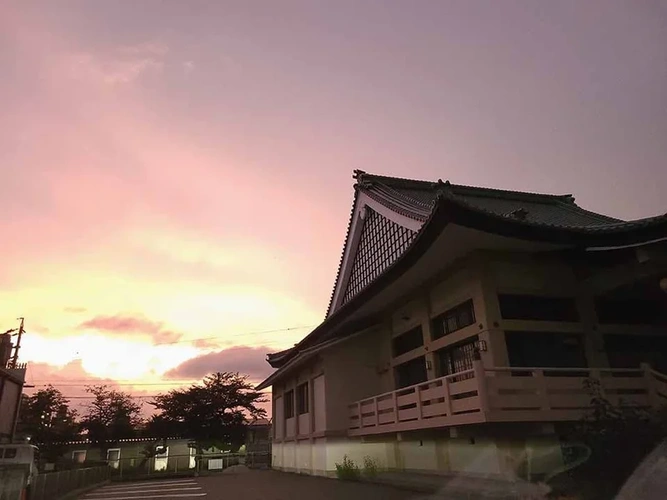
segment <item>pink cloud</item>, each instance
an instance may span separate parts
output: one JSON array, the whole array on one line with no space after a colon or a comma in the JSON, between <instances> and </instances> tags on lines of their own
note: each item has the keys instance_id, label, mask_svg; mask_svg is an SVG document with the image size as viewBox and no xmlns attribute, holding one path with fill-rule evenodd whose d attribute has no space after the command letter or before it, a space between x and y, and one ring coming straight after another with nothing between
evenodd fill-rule
<instances>
[{"instance_id":1,"label":"pink cloud","mask_svg":"<svg viewBox=\"0 0 667 500\"><path fill-rule=\"evenodd\" d=\"M146 318L134 316L114 315L116 316L97 316L84 322L79 325L79 329L94 329L104 333L119 334L144 334L148 335L155 341L159 343L167 343L179 340L183 334L165 328L165 325L161 322L153 321Z\"/></svg>"},{"instance_id":2,"label":"pink cloud","mask_svg":"<svg viewBox=\"0 0 667 500\"><path fill-rule=\"evenodd\" d=\"M226 349L210 353L188 360L167 372L164 376L175 378L202 378L208 374L221 371L238 372L249 377L253 381L261 381L273 371L266 361L266 354L276 349L261 346L252 348L243 346Z\"/></svg>"}]
</instances>

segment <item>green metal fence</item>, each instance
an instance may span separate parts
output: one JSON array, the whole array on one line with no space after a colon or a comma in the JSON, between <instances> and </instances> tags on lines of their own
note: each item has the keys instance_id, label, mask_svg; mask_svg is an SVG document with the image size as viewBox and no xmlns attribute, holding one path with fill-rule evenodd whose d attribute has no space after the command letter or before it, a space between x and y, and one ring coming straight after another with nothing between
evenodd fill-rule
<instances>
[{"instance_id":1,"label":"green metal fence","mask_svg":"<svg viewBox=\"0 0 667 500\"><path fill-rule=\"evenodd\" d=\"M29 495L29 500L57 500L74 491L106 482L110 477L110 468L107 466L100 466L96 467L72 469L55 472L38 474L34 478L30 486Z\"/></svg>"}]
</instances>

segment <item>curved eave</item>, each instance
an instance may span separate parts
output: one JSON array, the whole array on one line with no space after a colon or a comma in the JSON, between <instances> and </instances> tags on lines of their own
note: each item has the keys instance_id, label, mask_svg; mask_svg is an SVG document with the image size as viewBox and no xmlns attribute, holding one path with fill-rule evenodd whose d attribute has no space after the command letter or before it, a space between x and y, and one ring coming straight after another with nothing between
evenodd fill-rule
<instances>
[{"instance_id":1,"label":"curved eave","mask_svg":"<svg viewBox=\"0 0 667 500\"><path fill-rule=\"evenodd\" d=\"M451 224L491 234L538 243L549 243L560 246L581 248L638 244L652 241L667 236L667 214L642 220L587 227L565 227L525 222L491 213L468 205L441 193L438 197L431 215L425 223L410 247L374 281L350 300L334 312L293 348L282 352L280 357L271 360L271 366L279 369L302 350L330 338L347 319L364 304L400 277L422 257L447 226ZM275 381L278 371L269 378Z\"/></svg>"},{"instance_id":2,"label":"curved eave","mask_svg":"<svg viewBox=\"0 0 667 500\"><path fill-rule=\"evenodd\" d=\"M444 211L449 222L466 227L498 235L539 242L563 244L582 247L610 246L639 244L659 239L667 235L667 214L649 218L626 222L619 222L589 226L561 226L529 222L495 214L471 206L443 195L438 202L438 212Z\"/></svg>"},{"instance_id":3,"label":"curved eave","mask_svg":"<svg viewBox=\"0 0 667 500\"><path fill-rule=\"evenodd\" d=\"M350 239L350 235L355 212L357 207L358 195L359 189L357 184L354 185L354 197L346 231L346 234L343 246L343 251L340 258L337 270L333 288L327 308L326 316L329 316L333 303L337 288L338 288L345 256L345 252Z\"/></svg>"}]
</instances>

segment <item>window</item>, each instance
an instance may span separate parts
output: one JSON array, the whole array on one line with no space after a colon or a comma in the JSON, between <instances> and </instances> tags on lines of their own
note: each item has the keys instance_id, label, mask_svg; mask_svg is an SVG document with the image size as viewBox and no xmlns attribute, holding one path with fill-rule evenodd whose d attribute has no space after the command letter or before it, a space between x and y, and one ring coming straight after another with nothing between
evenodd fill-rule
<instances>
[{"instance_id":1,"label":"window","mask_svg":"<svg viewBox=\"0 0 667 500\"><path fill-rule=\"evenodd\" d=\"M665 324L667 317L664 312L667 307L662 306L658 301L654 301L633 299L606 299L598 298L595 302L596 313L600 324L621 324L632 325L643 324L650 325Z\"/></svg>"},{"instance_id":2,"label":"window","mask_svg":"<svg viewBox=\"0 0 667 500\"><path fill-rule=\"evenodd\" d=\"M107 449L107 461L109 466L113 468L118 469L119 467L121 450L118 448L113 449Z\"/></svg>"},{"instance_id":3,"label":"window","mask_svg":"<svg viewBox=\"0 0 667 500\"><path fill-rule=\"evenodd\" d=\"M169 446L162 446L160 447L156 447L156 453L154 459L154 471L163 471L167 469L168 463L168 454Z\"/></svg>"},{"instance_id":4,"label":"window","mask_svg":"<svg viewBox=\"0 0 667 500\"><path fill-rule=\"evenodd\" d=\"M505 334L510 366L515 367L542 367L565 368L583 368L587 367L582 335L546 332L530 332L506 331Z\"/></svg>"},{"instance_id":5,"label":"window","mask_svg":"<svg viewBox=\"0 0 667 500\"><path fill-rule=\"evenodd\" d=\"M469 370L473 368L473 362L475 358L475 349L477 338L472 341L466 341L465 343L454 346L449 346L436 352L439 368L439 376L449 375Z\"/></svg>"},{"instance_id":6,"label":"window","mask_svg":"<svg viewBox=\"0 0 667 500\"><path fill-rule=\"evenodd\" d=\"M427 380L426 364L424 356L422 356L401 364L396 367L396 377L397 387L401 388L421 383Z\"/></svg>"},{"instance_id":7,"label":"window","mask_svg":"<svg viewBox=\"0 0 667 500\"><path fill-rule=\"evenodd\" d=\"M297 390L296 397L297 412L299 415L304 414L309 412L308 384L307 382L297 386L296 392Z\"/></svg>"},{"instance_id":8,"label":"window","mask_svg":"<svg viewBox=\"0 0 667 500\"><path fill-rule=\"evenodd\" d=\"M568 297L550 297L519 294L499 294L498 297L502 319L533 320L575 322L579 320L579 316L574 298Z\"/></svg>"},{"instance_id":9,"label":"window","mask_svg":"<svg viewBox=\"0 0 667 500\"><path fill-rule=\"evenodd\" d=\"M76 450L72 452L72 462L77 463L84 463L86 459L86 454L87 454L86 450Z\"/></svg>"},{"instance_id":10,"label":"window","mask_svg":"<svg viewBox=\"0 0 667 500\"><path fill-rule=\"evenodd\" d=\"M604 338L605 347L611 368L631 368L635 369L639 368L640 363L647 363L654 369L663 373L667 373L667 335L607 334Z\"/></svg>"},{"instance_id":11,"label":"window","mask_svg":"<svg viewBox=\"0 0 667 500\"><path fill-rule=\"evenodd\" d=\"M394 355L395 357L413 350L423 345L423 335L421 326L419 326L394 338L392 342Z\"/></svg>"},{"instance_id":12,"label":"window","mask_svg":"<svg viewBox=\"0 0 667 500\"><path fill-rule=\"evenodd\" d=\"M194 469L196 465L196 448L189 448L189 467L190 469Z\"/></svg>"},{"instance_id":13,"label":"window","mask_svg":"<svg viewBox=\"0 0 667 500\"><path fill-rule=\"evenodd\" d=\"M16 458L17 454L17 448L5 448L4 450L4 459L12 459ZM0 458L3 458L2 455L2 451L3 451L0 447Z\"/></svg>"},{"instance_id":14,"label":"window","mask_svg":"<svg viewBox=\"0 0 667 500\"><path fill-rule=\"evenodd\" d=\"M284 396L284 418L286 419L294 417L294 390L289 390L291 391L286 392Z\"/></svg>"},{"instance_id":15,"label":"window","mask_svg":"<svg viewBox=\"0 0 667 500\"><path fill-rule=\"evenodd\" d=\"M474 324L475 320L474 308L472 299L446 311L433 320L433 338L436 339L448 334L452 333L465 327Z\"/></svg>"}]
</instances>

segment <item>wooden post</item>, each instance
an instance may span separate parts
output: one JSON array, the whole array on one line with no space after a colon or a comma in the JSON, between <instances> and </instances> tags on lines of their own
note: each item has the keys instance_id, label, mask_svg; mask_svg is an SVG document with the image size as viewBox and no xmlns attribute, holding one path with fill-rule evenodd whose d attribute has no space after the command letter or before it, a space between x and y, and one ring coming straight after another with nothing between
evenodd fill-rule
<instances>
[{"instance_id":1,"label":"wooden post","mask_svg":"<svg viewBox=\"0 0 667 500\"><path fill-rule=\"evenodd\" d=\"M377 397L375 397L373 398L374 406L375 422L375 426L379 426L379 414Z\"/></svg>"},{"instance_id":2,"label":"wooden post","mask_svg":"<svg viewBox=\"0 0 667 500\"><path fill-rule=\"evenodd\" d=\"M538 388L540 407L543 410L549 410L550 408L547 390L546 378L545 378L543 370L537 370L533 372L533 377L536 381L536 384Z\"/></svg>"},{"instance_id":3,"label":"wooden post","mask_svg":"<svg viewBox=\"0 0 667 500\"><path fill-rule=\"evenodd\" d=\"M421 387L422 386L418 385L415 387L416 403L418 421L422 419L422 410L421 391Z\"/></svg>"},{"instance_id":4,"label":"wooden post","mask_svg":"<svg viewBox=\"0 0 667 500\"><path fill-rule=\"evenodd\" d=\"M315 431L315 405L314 382L315 378L310 378L308 382L309 386L308 387L309 409L310 434L312 435Z\"/></svg>"},{"instance_id":5,"label":"wooden post","mask_svg":"<svg viewBox=\"0 0 667 500\"><path fill-rule=\"evenodd\" d=\"M481 359L474 359L473 364L474 376L477 381L477 389L479 401L480 409L481 413L485 415L488 410L488 398L486 382L486 378L485 371Z\"/></svg>"},{"instance_id":6,"label":"wooden post","mask_svg":"<svg viewBox=\"0 0 667 500\"><path fill-rule=\"evenodd\" d=\"M360 430L363 426L363 422L362 409L361 401L357 402L357 409L359 417L359 426Z\"/></svg>"},{"instance_id":7,"label":"wooden post","mask_svg":"<svg viewBox=\"0 0 667 500\"><path fill-rule=\"evenodd\" d=\"M397 398L396 391L395 391L393 392L392 393L393 409L394 415L394 423L398 423L399 421L399 415L398 411Z\"/></svg>"},{"instance_id":8,"label":"wooden post","mask_svg":"<svg viewBox=\"0 0 667 500\"><path fill-rule=\"evenodd\" d=\"M294 383L292 390L292 404L293 408L294 428L294 438L297 439L300 433L299 424L299 417L297 405L297 400L298 378Z\"/></svg>"},{"instance_id":9,"label":"wooden post","mask_svg":"<svg viewBox=\"0 0 667 500\"><path fill-rule=\"evenodd\" d=\"M442 380L443 391L444 395L444 400L446 416L451 416L452 412L451 399L449 387L449 380L446 376Z\"/></svg>"},{"instance_id":10,"label":"wooden post","mask_svg":"<svg viewBox=\"0 0 667 500\"><path fill-rule=\"evenodd\" d=\"M648 402L651 407L656 408L659 406L659 402L657 393L656 388L655 379L652 373L651 366L647 363L643 362L639 364L641 369L642 370L647 392L647 398Z\"/></svg>"},{"instance_id":11,"label":"wooden post","mask_svg":"<svg viewBox=\"0 0 667 500\"><path fill-rule=\"evenodd\" d=\"M590 371L590 378L595 380L599 383L600 394L602 397L606 397L606 393L601 374L600 370L596 369L594 369Z\"/></svg>"}]
</instances>

